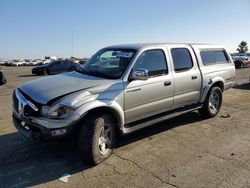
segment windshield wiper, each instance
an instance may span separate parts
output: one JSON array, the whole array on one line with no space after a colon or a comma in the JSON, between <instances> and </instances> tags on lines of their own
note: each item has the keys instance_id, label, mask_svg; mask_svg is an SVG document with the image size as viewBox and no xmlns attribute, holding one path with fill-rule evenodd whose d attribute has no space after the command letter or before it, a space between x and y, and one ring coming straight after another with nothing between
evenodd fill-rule
<instances>
[{"instance_id":1,"label":"windshield wiper","mask_svg":"<svg viewBox=\"0 0 250 188\"><path fill-rule=\"evenodd\" d=\"M92 71L84 69L85 68L79 68L81 69L77 70L77 72L88 75L92 76L105 78L109 79L113 79L116 77L103 73L102 73L96 70L93 71L92 69Z\"/></svg>"},{"instance_id":2,"label":"windshield wiper","mask_svg":"<svg viewBox=\"0 0 250 188\"><path fill-rule=\"evenodd\" d=\"M115 77L111 75L99 72L95 70L95 71L92 72L94 76L105 78L110 79L114 79Z\"/></svg>"},{"instance_id":3,"label":"windshield wiper","mask_svg":"<svg viewBox=\"0 0 250 188\"><path fill-rule=\"evenodd\" d=\"M77 72L88 75L92 75L90 74L91 72L86 70L81 67L81 68L76 71Z\"/></svg>"}]
</instances>

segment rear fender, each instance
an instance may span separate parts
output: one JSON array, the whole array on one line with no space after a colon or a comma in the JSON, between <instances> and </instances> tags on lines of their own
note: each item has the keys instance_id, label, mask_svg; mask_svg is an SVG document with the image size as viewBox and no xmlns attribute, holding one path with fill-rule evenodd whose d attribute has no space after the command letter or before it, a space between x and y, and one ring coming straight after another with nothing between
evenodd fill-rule
<instances>
[{"instance_id":1,"label":"rear fender","mask_svg":"<svg viewBox=\"0 0 250 188\"><path fill-rule=\"evenodd\" d=\"M222 91L222 92L224 91L224 87L225 83L223 78L221 77L215 77L213 78L208 80L206 84L203 88L202 90L202 94L200 99L200 103L203 103L204 102L209 91L213 86L218 84Z\"/></svg>"}]
</instances>

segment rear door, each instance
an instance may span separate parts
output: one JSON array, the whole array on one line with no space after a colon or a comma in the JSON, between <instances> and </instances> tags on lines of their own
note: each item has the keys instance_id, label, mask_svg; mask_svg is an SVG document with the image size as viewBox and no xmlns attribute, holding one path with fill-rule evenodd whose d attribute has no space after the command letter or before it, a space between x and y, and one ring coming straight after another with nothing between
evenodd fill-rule
<instances>
[{"instance_id":1,"label":"rear door","mask_svg":"<svg viewBox=\"0 0 250 188\"><path fill-rule=\"evenodd\" d=\"M191 104L199 102L198 101L200 96L201 82L201 75L197 62L195 55L191 47L187 45L179 45L170 48L170 52L173 66L174 70L173 69L174 85L174 107L176 108Z\"/></svg>"},{"instance_id":2,"label":"rear door","mask_svg":"<svg viewBox=\"0 0 250 188\"><path fill-rule=\"evenodd\" d=\"M169 74L168 64L166 60L165 53L162 49L154 49L142 52L136 61L132 70L136 70L139 68L143 68L148 70L149 76L148 80L138 80L128 81L125 85L125 113L126 123L134 121L154 115L169 110L173 105L173 79L172 74Z\"/></svg>"}]
</instances>

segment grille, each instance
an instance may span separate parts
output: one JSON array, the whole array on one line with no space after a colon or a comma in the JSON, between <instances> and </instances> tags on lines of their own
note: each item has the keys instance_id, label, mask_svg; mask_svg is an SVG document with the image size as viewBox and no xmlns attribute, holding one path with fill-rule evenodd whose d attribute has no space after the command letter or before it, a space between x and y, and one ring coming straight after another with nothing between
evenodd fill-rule
<instances>
[{"instance_id":1,"label":"grille","mask_svg":"<svg viewBox=\"0 0 250 188\"><path fill-rule=\"evenodd\" d=\"M15 90L13 94L13 99L14 109L18 112L19 101L17 97L16 96Z\"/></svg>"},{"instance_id":2,"label":"grille","mask_svg":"<svg viewBox=\"0 0 250 188\"><path fill-rule=\"evenodd\" d=\"M16 112L19 113L19 105L21 102L22 110L23 114L21 115L24 115L28 117L31 116L40 116L40 110L41 106L36 104L36 106L33 102L33 106L34 104L38 109L38 111L34 111L29 105L28 103L28 99L26 99L30 97L25 97L28 95L22 96L22 98L22 99L26 101L20 101L19 100L17 96L17 94L15 91L13 94L13 106ZM20 91L21 95L23 95L23 94L19 89L19 93ZM29 101L31 103L34 101Z\"/></svg>"},{"instance_id":3,"label":"grille","mask_svg":"<svg viewBox=\"0 0 250 188\"><path fill-rule=\"evenodd\" d=\"M23 112L24 110L24 115L28 117L31 116L40 116L40 112L39 111L37 112L33 110L30 106L26 105L25 105L24 109Z\"/></svg>"}]
</instances>

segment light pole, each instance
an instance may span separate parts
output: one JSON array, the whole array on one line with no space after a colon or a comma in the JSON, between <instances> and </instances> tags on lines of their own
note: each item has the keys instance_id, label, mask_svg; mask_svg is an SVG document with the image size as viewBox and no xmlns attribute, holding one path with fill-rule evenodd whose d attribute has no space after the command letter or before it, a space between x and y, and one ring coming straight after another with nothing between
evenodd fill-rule
<instances>
[{"instance_id":1,"label":"light pole","mask_svg":"<svg viewBox=\"0 0 250 188\"><path fill-rule=\"evenodd\" d=\"M73 57L73 47L74 43L73 45L74 39L74 30L72 30L71 37L71 57Z\"/></svg>"}]
</instances>

